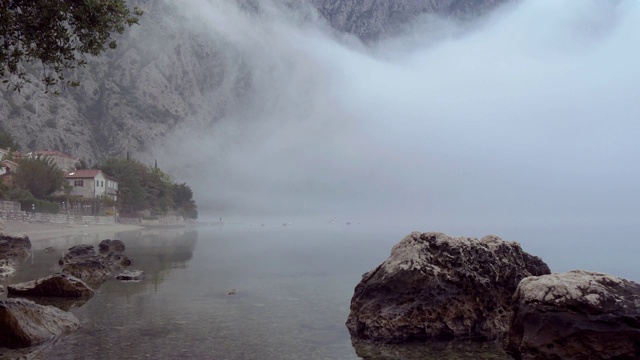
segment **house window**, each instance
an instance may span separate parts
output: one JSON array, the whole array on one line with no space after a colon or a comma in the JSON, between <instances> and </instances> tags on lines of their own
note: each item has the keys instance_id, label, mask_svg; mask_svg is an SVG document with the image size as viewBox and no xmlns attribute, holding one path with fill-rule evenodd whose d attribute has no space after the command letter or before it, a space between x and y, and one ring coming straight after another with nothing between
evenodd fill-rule
<instances>
[{"instance_id":1,"label":"house window","mask_svg":"<svg viewBox=\"0 0 640 360\"><path fill-rule=\"evenodd\" d=\"M74 187L83 187L83 180L74 180Z\"/></svg>"}]
</instances>

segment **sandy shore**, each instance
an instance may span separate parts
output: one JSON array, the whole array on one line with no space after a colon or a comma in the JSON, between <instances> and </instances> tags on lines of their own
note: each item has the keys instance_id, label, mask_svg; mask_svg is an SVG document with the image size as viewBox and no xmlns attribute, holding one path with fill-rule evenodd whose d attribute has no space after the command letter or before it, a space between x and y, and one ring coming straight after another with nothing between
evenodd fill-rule
<instances>
[{"instance_id":1,"label":"sandy shore","mask_svg":"<svg viewBox=\"0 0 640 360\"><path fill-rule=\"evenodd\" d=\"M7 234L25 234L29 237L31 241L49 239L77 235L87 235L111 232L122 232L143 229L143 227L135 225L114 224L106 225L90 225L68 224L63 224L28 222L13 220L4 220L4 232Z\"/></svg>"}]
</instances>

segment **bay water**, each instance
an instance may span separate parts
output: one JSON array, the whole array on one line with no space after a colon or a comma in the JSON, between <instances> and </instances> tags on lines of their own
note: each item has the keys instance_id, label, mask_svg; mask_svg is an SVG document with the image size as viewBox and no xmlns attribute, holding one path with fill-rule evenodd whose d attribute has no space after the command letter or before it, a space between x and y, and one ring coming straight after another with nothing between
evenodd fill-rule
<instances>
[{"instance_id":1,"label":"bay water","mask_svg":"<svg viewBox=\"0 0 640 360\"><path fill-rule=\"evenodd\" d=\"M352 340L344 324L348 315L351 296L363 273L374 268L388 257L391 247L412 230L426 230L388 227L375 229L359 224L324 224L301 227L278 224L233 225L186 228L152 228L134 232L73 236L34 242L32 253L14 276L0 281L4 285L31 280L58 271L57 261L71 245L96 244L104 238L118 238L126 243L126 255L134 260L133 269L143 270L147 276L142 282L121 282L111 278L96 289L96 295L84 304L77 304L69 309L83 324L78 332L57 342L23 352L25 356L41 359L383 359L508 359L498 344L456 343L433 343L396 346L383 346ZM518 240L526 251L542 257L555 272L579 268L612 273L636 281L640 278L635 259L640 246L631 241L632 229L503 229L500 235L509 240ZM451 235L483 236L486 229L450 228L447 232ZM0 348L0 357L11 357L19 353ZM52 253L43 252L49 246L56 250Z\"/></svg>"}]
</instances>

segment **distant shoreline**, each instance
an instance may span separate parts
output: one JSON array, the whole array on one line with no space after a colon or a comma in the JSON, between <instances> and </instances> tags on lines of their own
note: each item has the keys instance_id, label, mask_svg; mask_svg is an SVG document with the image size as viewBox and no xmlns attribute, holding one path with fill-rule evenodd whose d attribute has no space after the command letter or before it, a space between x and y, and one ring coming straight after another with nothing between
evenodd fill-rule
<instances>
[{"instance_id":1,"label":"distant shoreline","mask_svg":"<svg viewBox=\"0 0 640 360\"><path fill-rule=\"evenodd\" d=\"M35 222L26 222L18 220L3 220L4 224L4 234L11 235L24 234L28 236L31 241L35 241L61 237L77 235L86 235L110 232L122 232L139 230L146 228L145 226L122 224L94 225L68 224L47 223Z\"/></svg>"}]
</instances>

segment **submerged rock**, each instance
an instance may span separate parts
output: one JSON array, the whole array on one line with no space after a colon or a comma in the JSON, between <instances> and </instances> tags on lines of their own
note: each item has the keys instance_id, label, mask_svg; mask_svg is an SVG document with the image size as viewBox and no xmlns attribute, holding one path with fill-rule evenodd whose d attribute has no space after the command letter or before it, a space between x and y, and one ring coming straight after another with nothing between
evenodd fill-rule
<instances>
[{"instance_id":1,"label":"submerged rock","mask_svg":"<svg viewBox=\"0 0 640 360\"><path fill-rule=\"evenodd\" d=\"M101 253L102 252L111 252L115 251L119 252L123 252L125 251L125 247L124 243L120 240L116 240L106 239L100 242L98 246Z\"/></svg>"},{"instance_id":2,"label":"submerged rock","mask_svg":"<svg viewBox=\"0 0 640 360\"><path fill-rule=\"evenodd\" d=\"M352 336L386 342L395 342L460 339L489 340L502 338L507 331L511 314L510 299L520 281L527 276L548 274L550 270L542 260L523 251L518 243L504 241L494 236L487 236L481 239L462 237L450 237L441 233L425 233L413 232L393 247L390 257L374 270L364 274L352 297L349 317L346 324Z\"/></svg>"},{"instance_id":3,"label":"submerged rock","mask_svg":"<svg viewBox=\"0 0 640 360\"><path fill-rule=\"evenodd\" d=\"M72 314L53 307L39 305L31 301L23 299L0 299L0 342L0 347L13 348L19 348L32 346L56 339L64 335L68 335L78 329L80 323Z\"/></svg>"},{"instance_id":4,"label":"submerged rock","mask_svg":"<svg viewBox=\"0 0 640 360\"><path fill-rule=\"evenodd\" d=\"M144 279L144 272L139 270L125 270L116 275L116 279L124 281L139 281Z\"/></svg>"},{"instance_id":5,"label":"submerged rock","mask_svg":"<svg viewBox=\"0 0 640 360\"><path fill-rule=\"evenodd\" d=\"M79 261L66 263L62 267L61 271L66 274L73 276L88 283L95 284L99 284L105 281L111 273L108 267L102 261L91 258Z\"/></svg>"},{"instance_id":6,"label":"submerged rock","mask_svg":"<svg viewBox=\"0 0 640 360\"><path fill-rule=\"evenodd\" d=\"M63 273L72 275L86 282L97 285L103 282L110 276L112 271L118 271L124 268L132 265L133 261L122 253L118 252L104 252L105 244L112 246L117 249L124 249L124 244L119 240L107 240L102 241L100 244L101 253L98 255L92 245L80 245L69 248L69 252L62 258L59 261Z\"/></svg>"},{"instance_id":7,"label":"submerged rock","mask_svg":"<svg viewBox=\"0 0 640 360\"><path fill-rule=\"evenodd\" d=\"M81 280L75 277L61 273L56 274L43 278L23 283L10 285L7 287L9 295L40 296L65 297L90 297L94 295L94 291L86 284Z\"/></svg>"},{"instance_id":8,"label":"submerged rock","mask_svg":"<svg viewBox=\"0 0 640 360\"><path fill-rule=\"evenodd\" d=\"M640 359L640 284L602 273L582 271L570 271L570 272L527 278L520 283L513 297L513 317L509 331L505 348L515 359Z\"/></svg>"},{"instance_id":9,"label":"submerged rock","mask_svg":"<svg viewBox=\"0 0 640 360\"><path fill-rule=\"evenodd\" d=\"M15 265L13 261L8 259L0 259L0 278L7 277L8 277L14 274L16 270Z\"/></svg>"}]
</instances>

